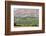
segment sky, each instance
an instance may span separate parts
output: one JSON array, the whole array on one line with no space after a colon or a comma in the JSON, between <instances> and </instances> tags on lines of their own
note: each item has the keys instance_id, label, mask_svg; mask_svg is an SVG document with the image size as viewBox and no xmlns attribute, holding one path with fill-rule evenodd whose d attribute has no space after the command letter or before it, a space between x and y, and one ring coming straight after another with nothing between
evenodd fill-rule
<instances>
[{"instance_id":1,"label":"sky","mask_svg":"<svg viewBox=\"0 0 46 36\"><path fill-rule=\"evenodd\" d=\"M39 15L39 9L24 9L16 8L18 9L14 9L14 16L20 17L18 16L24 16L24 17L32 15L37 15L35 16Z\"/></svg>"}]
</instances>

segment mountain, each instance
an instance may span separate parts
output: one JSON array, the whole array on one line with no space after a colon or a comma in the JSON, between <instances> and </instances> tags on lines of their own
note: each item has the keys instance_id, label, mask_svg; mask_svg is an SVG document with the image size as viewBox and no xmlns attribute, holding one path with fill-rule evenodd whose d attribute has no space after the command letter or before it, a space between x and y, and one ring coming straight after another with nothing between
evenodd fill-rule
<instances>
[{"instance_id":1,"label":"mountain","mask_svg":"<svg viewBox=\"0 0 46 36\"><path fill-rule=\"evenodd\" d=\"M17 17L38 17L39 15L39 9L16 9L18 10L14 10L14 16Z\"/></svg>"}]
</instances>

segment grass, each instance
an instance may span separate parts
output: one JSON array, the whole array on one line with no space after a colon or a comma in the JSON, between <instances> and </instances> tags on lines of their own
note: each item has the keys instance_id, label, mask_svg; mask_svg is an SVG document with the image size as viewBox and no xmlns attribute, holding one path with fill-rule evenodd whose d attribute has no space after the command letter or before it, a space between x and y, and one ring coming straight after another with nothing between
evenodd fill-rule
<instances>
[{"instance_id":1,"label":"grass","mask_svg":"<svg viewBox=\"0 0 46 36\"><path fill-rule=\"evenodd\" d=\"M29 17L26 18L26 17L25 18L17 18L15 20L16 21L16 25L14 24L14 26L38 26L39 23L39 19L35 17L31 17L30 19ZM15 23L15 22L14 22Z\"/></svg>"}]
</instances>

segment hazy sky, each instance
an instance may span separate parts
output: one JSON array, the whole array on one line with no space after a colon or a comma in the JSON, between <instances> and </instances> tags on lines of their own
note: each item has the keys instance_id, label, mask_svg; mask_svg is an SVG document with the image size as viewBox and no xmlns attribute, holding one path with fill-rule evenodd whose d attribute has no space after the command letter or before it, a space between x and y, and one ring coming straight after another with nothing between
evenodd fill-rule
<instances>
[{"instance_id":1,"label":"hazy sky","mask_svg":"<svg viewBox=\"0 0 46 36\"><path fill-rule=\"evenodd\" d=\"M33 14L38 15L39 13L39 9L21 9L18 8L14 9L14 16L21 16L25 14L26 16L30 16L26 14L30 14L31 16L31 14L35 15Z\"/></svg>"}]
</instances>

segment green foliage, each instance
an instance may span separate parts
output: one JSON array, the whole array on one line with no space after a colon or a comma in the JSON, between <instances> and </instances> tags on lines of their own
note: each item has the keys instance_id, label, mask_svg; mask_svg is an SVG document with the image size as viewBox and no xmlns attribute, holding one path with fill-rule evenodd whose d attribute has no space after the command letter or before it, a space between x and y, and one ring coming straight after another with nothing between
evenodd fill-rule
<instances>
[{"instance_id":1,"label":"green foliage","mask_svg":"<svg viewBox=\"0 0 46 36\"><path fill-rule=\"evenodd\" d=\"M37 17L33 17L29 18L25 17L26 18L17 18L15 19L16 23L16 26L38 26L39 24L39 19Z\"/></svg>"}]
</instances>

